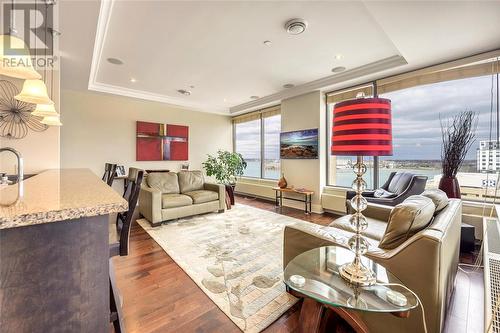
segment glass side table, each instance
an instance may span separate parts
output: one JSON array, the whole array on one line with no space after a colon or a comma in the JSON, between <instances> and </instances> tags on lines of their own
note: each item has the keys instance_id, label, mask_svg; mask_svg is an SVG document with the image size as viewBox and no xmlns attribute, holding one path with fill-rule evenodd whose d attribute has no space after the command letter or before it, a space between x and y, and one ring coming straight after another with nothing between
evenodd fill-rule
<instances>
[{"instance_id":1,"label":"glass side table","mask_svg":"<svg viewBox=\"0 0 500 333\"><path fill-rule=\"evenodd\" d=\"M301 332L308 333L325 331L326 320L335 323L335 330L330 327L328 331L350 331L365 333L370 331L355 310L373 312L381 312L390 313L399 317L406 318L410 315L410 310L418 306L418 301L413 293L403 287L394 284L403 285L400 281L382 266L364 257L362 259L364 265L371 268L375 272L377 281L375 285L363 287L347 283L339 274L338 268L343 264L352 261L354 254L347 249L336 246L328 246L310 250L299 255L289 262L284 271L284 280L288 292L297 297L304 299L299 319ZM325 317L326 309L331 309L329 320Z\"/></svg>"}]
</instances>

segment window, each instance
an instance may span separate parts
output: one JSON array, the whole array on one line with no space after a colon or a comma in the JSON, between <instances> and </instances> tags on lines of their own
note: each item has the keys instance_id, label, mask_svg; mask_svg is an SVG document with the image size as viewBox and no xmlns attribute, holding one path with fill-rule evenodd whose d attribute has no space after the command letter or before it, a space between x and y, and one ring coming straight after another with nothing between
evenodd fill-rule
<instances>
[{"instance_id":1,"label":"window","mask_svg":"<svg viewBox=\"0 0 500 333\"><path fill-rule=\"evenodd\" d=\"M280 175L280 143L281 121L281 115L277 114L269 117L263 117L264 139L264 159L263 178L275 179L279 179Z\"/></svg>"},{"instance_id":2,"label":"window","mask_svg":"<svg viewBox=\"0 0 500 333\"><path fill-rule=\"evenodd\" d=\"M497 92L496 80L492 80L491 73L500 71L496 59L483 59L472 64L457 60L448 66L442 65L409 73L340 91L327 94L328 128L331 132L331 114L335 103L348 99L355 98L356 92L363 91L367 97L372 95L374 87L379 97L391 99L392 106L393 156L383 156L367 161L368 170L365 179L370 187L379 187L385 183L392 171L404 171L428 177L427 188L437 188L441 177L441 150L442 142L440 118L444 121L465 110L471 110L477 113L476 139L469 151L457 177L460 184L463 198L493 199L494 186L484 185L489 173L498 172L499 164L497 157L499 153L496 141L496 114L491 114L491 101L495 101ZM354 177L348 167L355 161L355 157L328 156L328 185L350 187Z\"/></svg>"},{"instance_id":3,"label":"window","mask_svg":"<svg viewBox=\"0 0 500 333\"><path fill-rule=\"evenodd\" d=\"M428 177L427 186L437 188L441 174L441 149L442 143L440 117L444 122L463 110L470 109L478 113L478 125L476 133L476 141L469 151L460 171L462 178L471 176L478 171L476 159L480 141L487 140L488 133L489 107L491 76L481 76L418 86L381 94L380 97L389 98L392 102L393 144L393 156L380 157L379 168L380 185L384 183L392 171L404 171Z\"/></svg>"},{"instance_id":4,"label":"window","mask_svg":"<svg viewBox=\"0 0 500 333\"><path fill-rule=\"evenodd\" d=\"M279 144L281 128L281 117L279 107L273 107L267 109L233 118L234 128L234 147L235 151L241 154L247 163L247 167L244 172L244 176L248 177L272 179L278 179L280 175L280 157Z\"/></svg>"},{"instance_id":5,"label":"window","mask_svg":"<svg viewBox=\"0 0 500 333\"><path fill-rule=\"evenodd\" d=\"M261 178L261 147L260 143L261 137L261 122L259 118L255 120L253 120L235 124L235 151L241 154L247 163L247 166L244 172L244 176Z\"/></svg>"}]
</instances>

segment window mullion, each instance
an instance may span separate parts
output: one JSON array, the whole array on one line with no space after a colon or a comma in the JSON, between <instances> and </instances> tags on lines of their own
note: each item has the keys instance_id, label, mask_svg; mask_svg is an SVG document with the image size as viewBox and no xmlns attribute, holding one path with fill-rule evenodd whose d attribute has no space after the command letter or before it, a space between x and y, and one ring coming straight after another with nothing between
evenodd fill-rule
<instances>
[{"instance_id":1,"label":"window mullion","mask_svg":"<svg viewBox=\"0 0 500 333\"><path fill-rule=\"evenodd\" d=\"M260 122L260 143L261 147L260 152L261 159L260 178L264 178L264 150L265 146L264 139L265 136L264 131L265 131L264 126L264 118L261 113Z\"/></svg>"}]
</instances>

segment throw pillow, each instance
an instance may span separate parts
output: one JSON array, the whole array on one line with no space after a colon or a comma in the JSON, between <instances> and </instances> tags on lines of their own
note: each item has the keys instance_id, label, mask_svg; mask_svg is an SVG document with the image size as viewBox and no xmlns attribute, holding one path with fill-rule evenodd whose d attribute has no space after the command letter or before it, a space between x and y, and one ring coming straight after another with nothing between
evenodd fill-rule
<instances>
[{"instance_id":1,"label":"throw pillow","mask_svg":"<svg viewBox=\"0 0 500 333\"><path fill-rule=\"evenodd\" d=\"M374 197L379 198L391 198L396 196L397 195L393 193L385 190L383 189L376 189L374 193Z\"/></svg>"},{"instance_id":2,"label":"throw pillow","mask_svg":"<svg viewBox=\"0 0 500 333\"><path fill-rule=\"evenodd\" d=\"M393 208L390 214L386 230L378 246L383 249L393 249L400 245L413 235L427 227L431 221L435 210L435 206L432 200L426 197L419 195L414 195L409 197L404 201Z\"/></svg>"}]
</instances>

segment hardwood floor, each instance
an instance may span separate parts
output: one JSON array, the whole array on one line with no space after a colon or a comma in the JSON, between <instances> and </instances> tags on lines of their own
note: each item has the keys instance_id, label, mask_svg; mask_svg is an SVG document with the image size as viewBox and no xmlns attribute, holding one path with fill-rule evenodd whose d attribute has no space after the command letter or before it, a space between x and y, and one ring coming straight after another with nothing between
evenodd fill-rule
<instances>
[{"instance_id":1,"label":"hardwood floor","mask_svg":"<svg viewBox=\"0 0 500 333\"><path fill-rule=\"evenodd\" d=\"M123 300L123 308L127 333L160 333L221 332L228 333L241 331L139 225L134 221L131 232L129 256L113 258L117 281ZM479 332L482 328L482 313L468 310L478 306L478 300L469 301L471 287L476 294L482 286L477 278L469 279L464 275L457 279L457 289L466 290L454 298L455 307L447 325L457 329L452 332ZM263 332L270 333L297 332L299 314L301 303L297 303ZM329 224L337 216L330 214L316 214L306 215L300 210L284 207L281 213L286 215L323 225ZM275 211L274 203L241 196L237 196L235 201L270 211ZM467 307L462 306L466 301Z\"/></svg>"}]
</instances>

